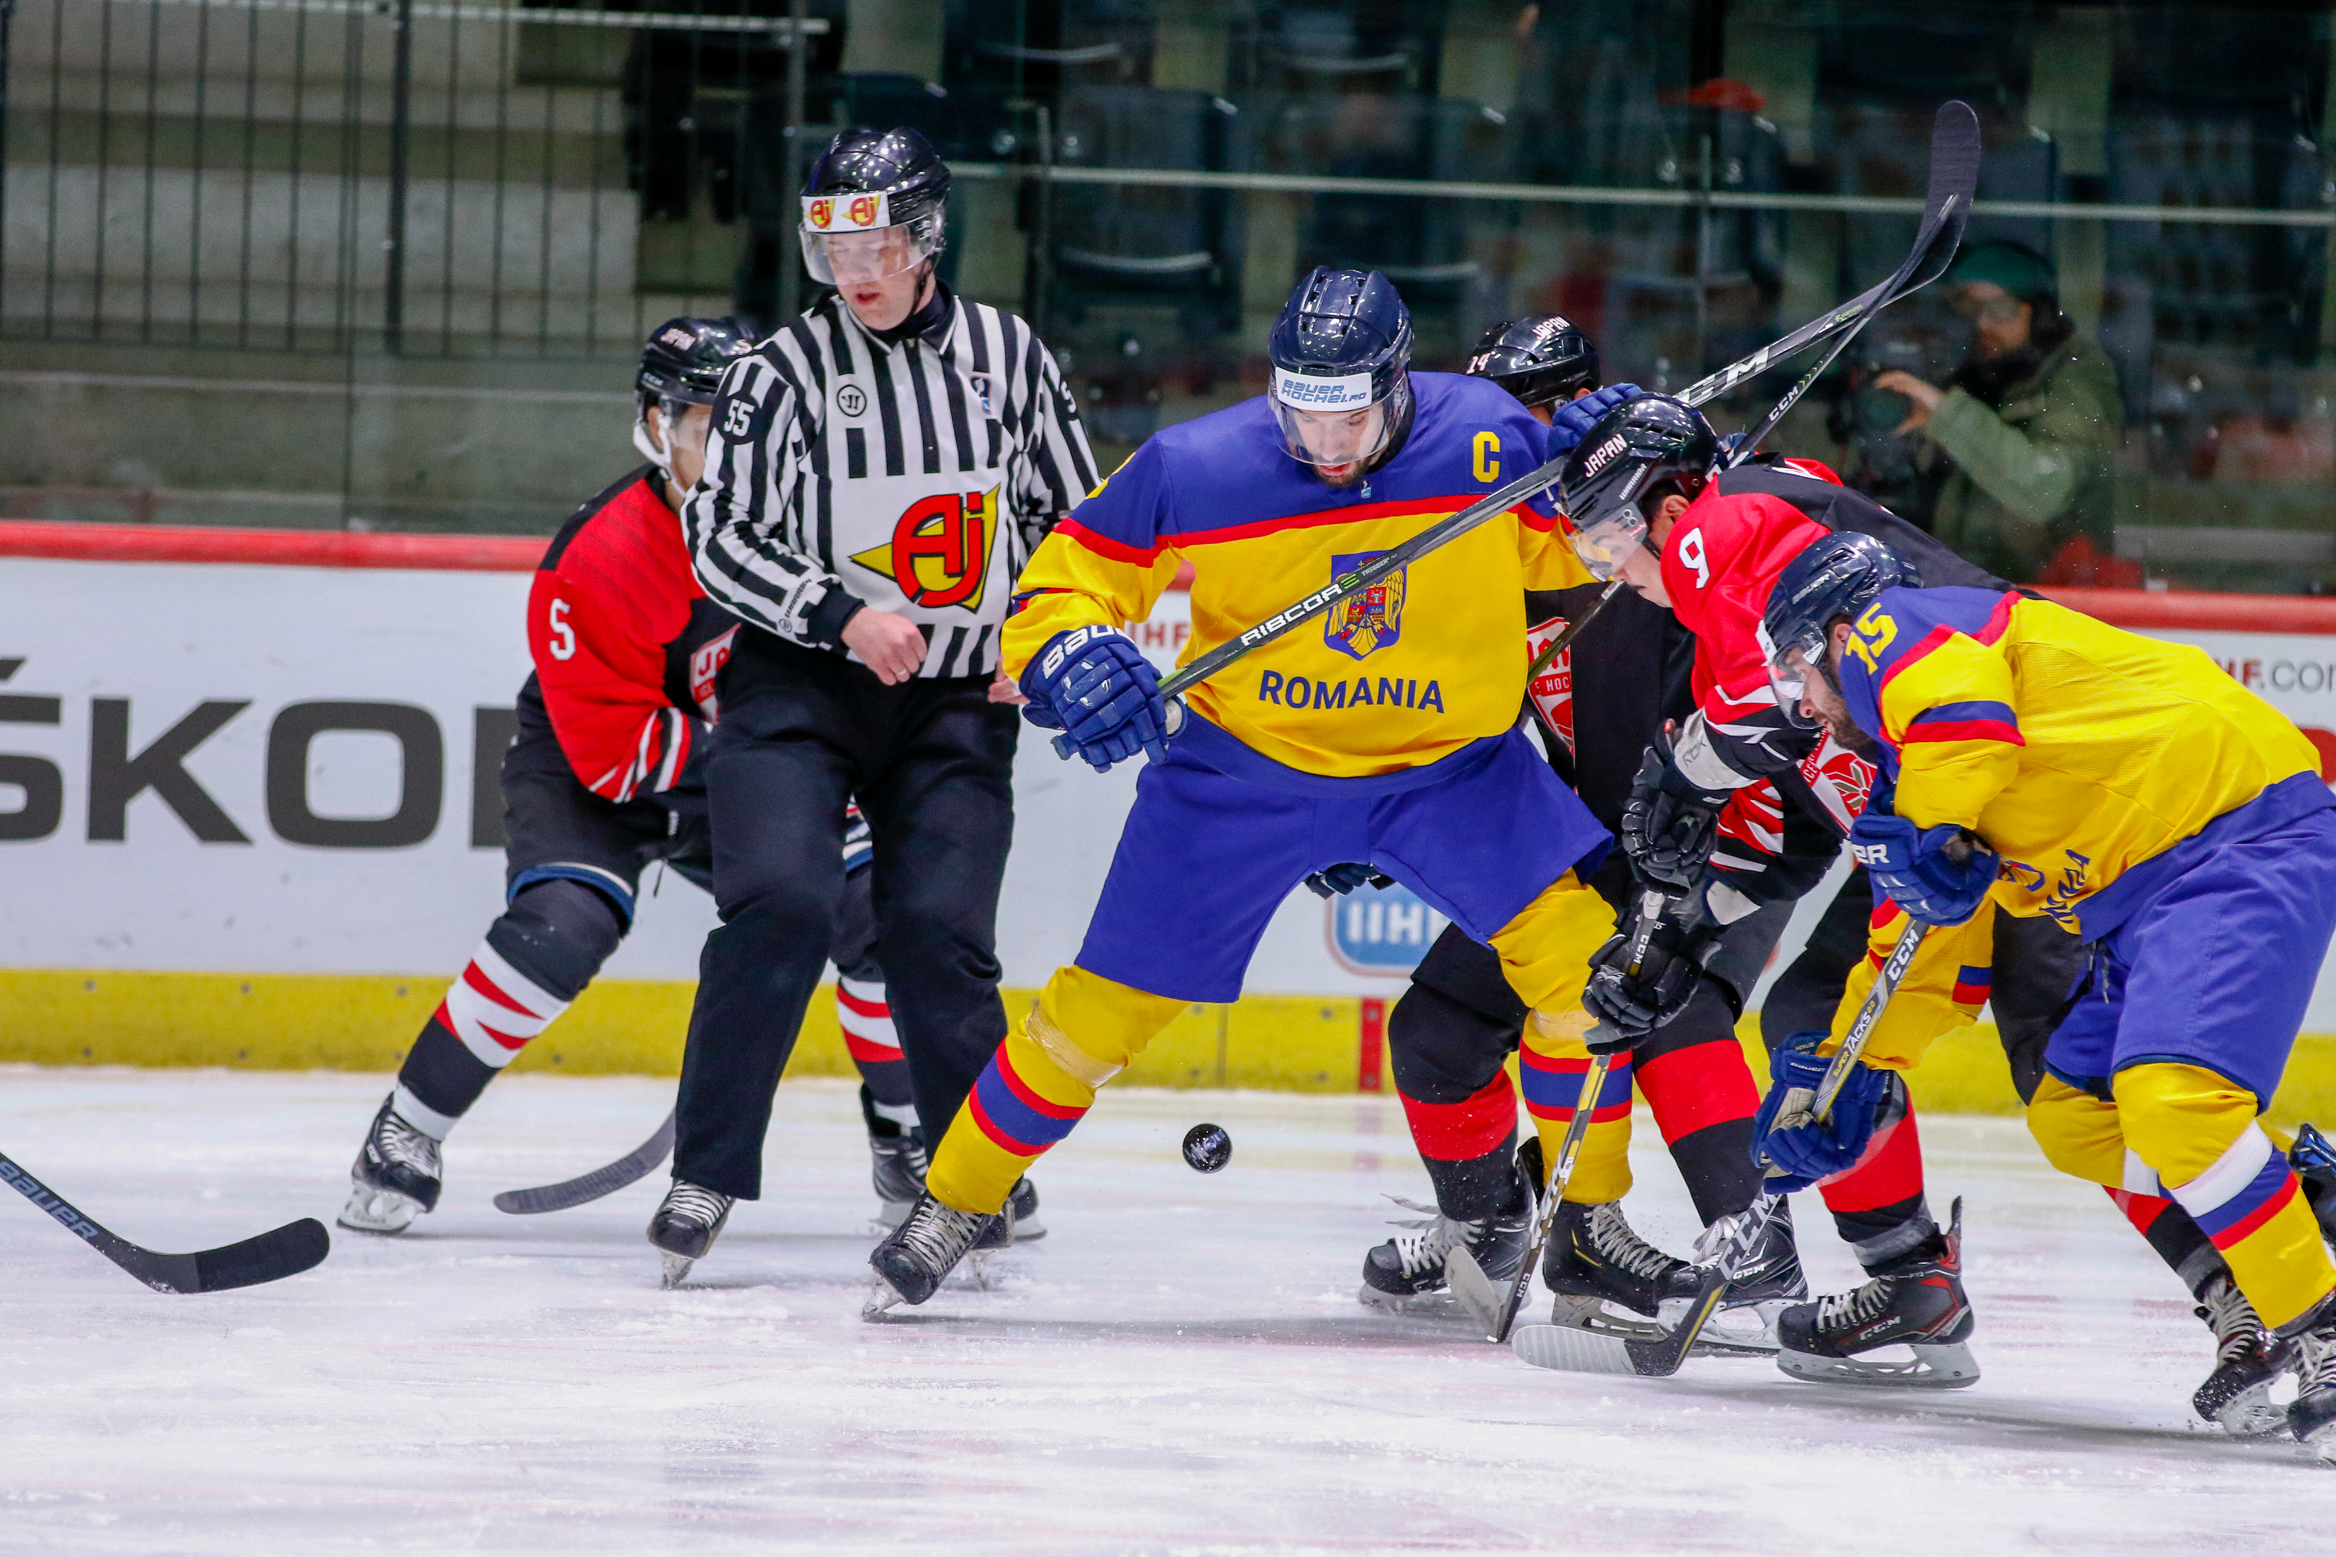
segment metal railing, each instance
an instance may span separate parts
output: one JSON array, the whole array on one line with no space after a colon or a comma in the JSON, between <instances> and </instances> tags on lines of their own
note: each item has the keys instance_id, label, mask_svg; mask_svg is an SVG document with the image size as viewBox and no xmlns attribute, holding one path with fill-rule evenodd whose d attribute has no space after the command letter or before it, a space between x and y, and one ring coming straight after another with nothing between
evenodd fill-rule
<instances>
[{"instance_id":1,"label":"metal railing","mask_svg":"<svg viewBox=\"0 0 2336 1557\"><path fill-rule=\"evenodd\" d=\"M400 355L556 355L633 349L654 311L729 302L735 257L719 224L682 219L644 241L639 187L656 162L694 164L717 129L656 123L657 70L674 55L691 75L683 97L736 98L753 75L828 27L819 19L437 3L433 0L0 0L0 336L337 352L370 345Z\"/></svg>"}]
</instances>

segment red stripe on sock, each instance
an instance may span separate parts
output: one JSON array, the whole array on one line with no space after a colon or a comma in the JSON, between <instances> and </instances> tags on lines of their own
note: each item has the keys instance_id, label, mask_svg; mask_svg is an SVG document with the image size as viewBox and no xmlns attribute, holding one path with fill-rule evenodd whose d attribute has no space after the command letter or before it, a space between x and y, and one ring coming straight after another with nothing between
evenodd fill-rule
<instances>
[{"instance_id":1,"label":"red stripe on sock","mask_svg":"<svg viewBox=\"0 0 2336 1557\"><path fill-rule=\"evenodd\" d=\"M888 1046L865 1039L846 1030L844 1036L848 1054L855 1062L877 1064L905 1061L903 1051L897 1046Z\"/></svg>"},{"instance_id":2,"label":"red stripe on sock","mask_svg":"<svg viewBox=\"0 0 2336 1557\"><path fill-rule=\"evenodd\" d=\"M1838 1213L1853 1213L1887 1206L1920 1194L1924 1186L1920 1144L1914 1115L1911 1111L1899 1122L1878 1134L1859 1164L1819 1186L1828 1209Z\"/></svg>"},{"instance_id":3,"label":"red stripe on sock","mask_svg":"<svg viewBox=\"0 0 2336 1557\"><path fill-rule=\"evenodd\" d=\"M1002 1044L995 1054L997 1074L1017 1099L1037 1113L1053 1119L1075 1121L1084 1116L1086 1106L1060 1103L1046 1098L1029 1086L1016 1072L1007 1049Z\"/></svg>"},{"instance_id":4,"label":"red stripe on sock","mask_svg":"<svg viewBox=\"0 0 2336 1557\"><path fill-rule=\"evenodd\" d=\"M1031 1159L1043 1154L1045 1146L1020 1141L993 1120L982 1106L977 1092L967 1094L967 1110L984 1136L998 1147L1011 1155Z\"/></svg>"},{"instance_id":5,"label":"red stripe on sock","mask_svg":"<svg viewBox=\"0 0 2336 1557\"><path fill-rule=\"evenodd\" d=\"M501 990L475 961L465 967L462 982L491 1000L516 1014L534 1019L538 1015Z\"/></svg>"},{"instance_id":6,"label":"red stripe on sock","mask_svg":"<svg viewBox=\"0 0 2336 1557\"><path fill-rule=\"evenodd\" d=\"M2262 1226L2288 1204L2299 1193L2299 1181L2291 1170L2281 1185L2265 1202L2244 1218L2210 1237L2217 1250L2227 1251Z\"/></svg>"},{"instance_id":7,"label":"red stripe on sock","mask_svg":"<svg viewBox=\"0 0 2336 1557\"><path fill-rule=\"evenodd\" d=\"M1469 1161L1503 1147L1516 1125L1516 1096L1505 1069L1477 1093L1459 1103L1441 1104L1401 1097L1414 1144L1424 1157L1445 1162Z\"/></svg>"},{"instance_id":8,"label":"red stripe on sock","mask_svg":"<svg viewBox=\"0 0 2336 1557\"><path fill-rule=\"evenodd\" d=\"M2116 1187L2103 1186L2106 1193L2137 1231L2146 1236L2155 1222L2174 1202L2166 1198L2139 1194Z\"/></svg>"},{"instance_id":9,"label":"red stripe on sock","mask_svg":"<svg viewBox=\"0 0 2336 1557\"><path fill-rule=\"evenodd\" d=\"M1639 1092L1644 1096L1667 1145L1712 1125L1752 1118L1761 1100L1739 1045L1732 1035L1640 1061L1636 1070Z\"/></svg>"},{"instance_id":10,"label":"red stripe on sock","mask_svg":"<svg viewBox=\"0 0 2336 1557\"><path fill-rule=\"evenodd\" d=\"M837 988L837 1000L839 1005L859 1015L875 1019L889 1019L889 1007L887 1003L868 1001L854 996L839 984Z\"/></svg>"}]
</instances>

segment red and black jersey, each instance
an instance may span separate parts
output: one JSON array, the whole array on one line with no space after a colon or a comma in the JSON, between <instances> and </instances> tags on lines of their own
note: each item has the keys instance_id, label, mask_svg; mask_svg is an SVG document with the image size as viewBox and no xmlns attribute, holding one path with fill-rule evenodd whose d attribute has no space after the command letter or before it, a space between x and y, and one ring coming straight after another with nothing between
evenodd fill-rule
<instances>
[{"instance_id":1,"label":"red and black jersey","mask_svg":"<svg viewBox=\"0 0 2336 1557\"><path fill-rule=\"evenodd\" d=\"M651 800L679 810L703 807L702 775L709 727L720 714L714 685L741 623L707 598L695 575L678 518L658 494L659 471L643 466L584 504L557 533L533 578L526 627L535 670L519 698L520 741L548 733L584 788L612 802Z\"/></svg>"},{"instance_id":2,"label":"red and black jersey","mask_svg":"<svg viewBox=\"0 0 2336 1557\"><path fill-rule=\"evenodd\" d=\"M1827 533L1852 530L1884 540L1916 566L1926 584L2008 588L1919 529L1844 485L1820 464L1797 461L1786 464L1755 462L1726 471L1709 483L1675 523L1661 551L1664 582L1676 614L1697 639L1693 692L1703 741L1690 729L1681 740L1681 770L1690 780L1716 791L1793 773L1812 753L1814 734L1787 724L1776 704L1756 634L1767 599L1785 564Z\"/></svg>"}]
</instances>

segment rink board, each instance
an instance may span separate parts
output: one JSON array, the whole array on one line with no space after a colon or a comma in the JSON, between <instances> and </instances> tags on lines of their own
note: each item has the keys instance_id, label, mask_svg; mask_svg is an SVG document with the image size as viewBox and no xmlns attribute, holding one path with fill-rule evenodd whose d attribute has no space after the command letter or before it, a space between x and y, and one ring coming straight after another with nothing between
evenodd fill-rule
<instances>
[{"instance_id":1,"label":"rink board","mask_svg":"<svg viewBox=\"0 0 2336 1557\"><path fill-rule=\"evenodd\" d=\"M0 657L0 856L10 868L0 918L0 1061L386 1069L401 1055L501 904L500 801L494 778L514 696L529 671L522 614L540 539L178 530L0 523L0 583L11 609ZM1132 1074L1148 1084L1341 1091L1386 1081L1384 1061L1360 1062L1364 1001L1392 1002L1439 923L1398 905L1325 904L1296 890L1273 918L1239 1004L1189 1012ZM998 919L1010 1011L1076 951L1134 788L1133 765L1099 777L1026 739L1017 763L1018 830ZM700 942L715 920L706 895L653 869L635 929L602 978L520 1063L579 1072L669 1072L676 1066ZM2064 598L2122 625L2197 644L2336 752L2336 604L2077 590ZM2008 1102L1985 1033L1950 1042L1930 1066L1935 1108ZM847 1071L829 999L815 1001L796 1065L815 1074ZM1189 633L1188 599L1172 590L1138 639L1166 667ZM2307 1026L2336 1033L2336 982L2323 975ZM2317 1090L2323 1045L2306 1044L2292 1081Z\"/></svg>"}]
</instances>

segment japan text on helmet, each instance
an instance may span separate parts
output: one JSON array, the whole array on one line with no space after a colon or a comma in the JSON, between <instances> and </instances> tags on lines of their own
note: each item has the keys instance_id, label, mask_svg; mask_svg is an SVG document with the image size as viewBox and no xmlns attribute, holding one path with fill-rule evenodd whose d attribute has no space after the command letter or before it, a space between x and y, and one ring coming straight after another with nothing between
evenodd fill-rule
<instances>
[{"instance_id":1,"label":"japan text on helmet","mask_svg":"<svg viewBox=\"0 0 2336 1557\"><path fill-rule=\"evenodd\" d=\"M1845 618L1854 621L1891 587L1922 587L1918 572L1904 557L1879 538L1843 530L1812 543L1786 563L1769 595L1758 631L1759 644L1779 706L1792 723L1806 727L1811 723L1800 713L1808 666L1820 667L1831 680L1827 643L1831 623Z\"/></svg>"},{"instance_id":2,"label":"japan text on helmet","mask_svg":"<svg viewBox=\"0 0 2336 1557\"><path fill-rule=\"evenodd\" d=\"M855 128L839 133L814 165L802 192L800 236L807 267L814 279L828 286L872 282L912 269L932 259L942 247L950 171L931 145L912 127L883 131Z\"/></svg>"},{"instance_id":3,"label":"japan text on helmet","mask_svg":"<svg viewBox=\"0 0 2336 1557\"><path fill-rule=\"evenodd\" d=\"M1573 449L1560 476L1560 504L1573 527L1572 544L1588 572L1601 581L1611 579L1632 548L1647 544L1646 502L1674 493L1693 498L1709 479L1718 457L1718 438L1700 413L1675 398L1649 394L1631 399L1609 411Z\"/></svg>"},{"instance_id":4,"label":"japan text on helmet","mask_svg":"<svg viewBox=\"0 0 2336 1557\"><path fill-rule=\"evenodd\" d=\"M735 359L753 352L755 339L748 327L740 319L679 317L667 321L652 332L644 348L636 376L638 399L633 438L636 447L663 471L669 469L671 450L650 433L646 414L651 404L661 408L668 429L690 406L714 404L724 374Z\"/></svg>"},{"instance_id":5,"label":"japan text on helmet","mask_svg":"<svg viewBox=\"0 0 2336 1557\"><path fill-rule=\"evenodd\" d=\"M1468 375L1485 378L1499 385L1527 407L1570 401L1580 392L1601 387L1600 361L1595 346L1581 328L1560 315L1514 319L1486 331L1464 370Z\"/></svg>"},{"instance_id":6,"label":"japan text on helmet","mask_svg":"<svg viewBox=\"0 0 2336 1557\"><path fill-rule=\"evenodd\" d=\"M1269 395L1287 451L1300 461L1323 468L1340 468L1372 460L1407 435L1413 406L1407 372L1413 340L1410 314L1392 284L1380 273L1317 267L1294 291L1268 338L1272 383Z\"/></svg>"}]
</instances>

